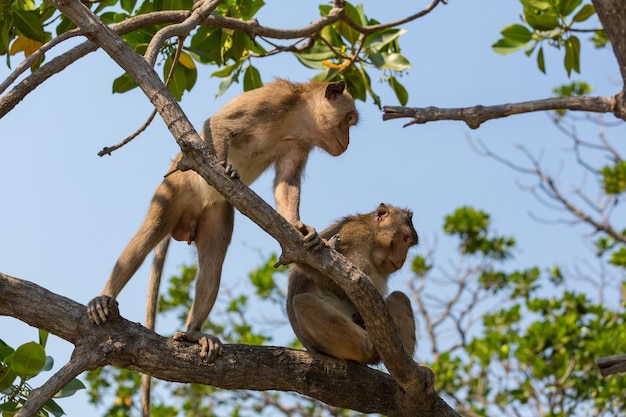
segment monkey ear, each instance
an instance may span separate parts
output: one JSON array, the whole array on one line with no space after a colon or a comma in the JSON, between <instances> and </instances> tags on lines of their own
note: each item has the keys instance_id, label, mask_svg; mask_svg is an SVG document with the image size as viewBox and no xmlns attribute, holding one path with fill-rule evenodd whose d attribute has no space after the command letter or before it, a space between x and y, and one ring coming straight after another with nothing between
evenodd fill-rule
<instances>
[{"instance_id":1,"label":"monkey ear","mask_svg":"<svg viewBox=\"0 0 626 417\"><path fill-rule=\"evenodd\" d=\"M345 83L342 79L341 81L329 83L326 88L325 95L326 100L330 100L342 94L345 88Z\"/></svg>"},{"instance_id":2,"label":"monkey ear","mask_svg":"<svg viewBox=\"0 0 626 417\"><path fill-rule=\"evenodd\" d=\"M387 206L383 203L381 203L378 207L373 214L374 217L376 221L381 221L387 216L389 211Z\"/></svg>"}]
</instances>

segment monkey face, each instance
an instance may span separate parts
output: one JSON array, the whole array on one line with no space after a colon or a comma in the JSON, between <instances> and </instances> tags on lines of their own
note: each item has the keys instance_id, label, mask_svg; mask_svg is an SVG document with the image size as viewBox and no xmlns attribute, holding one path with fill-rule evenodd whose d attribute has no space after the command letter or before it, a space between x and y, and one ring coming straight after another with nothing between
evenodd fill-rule
<instances>
[{"instance_id":1,"label":"monkey face","mask_svg":"<svg viewBox=\"0 0 626 417\"><path fill-rule=\"evenodd\" d=\"M402 268L406 260L409 248L417 243L417 235L411 225L411 228L403 227L395 233L391 243L389 252L382 265L383 270L388 273L392 273Z\"/></svg>"}]
</instances>

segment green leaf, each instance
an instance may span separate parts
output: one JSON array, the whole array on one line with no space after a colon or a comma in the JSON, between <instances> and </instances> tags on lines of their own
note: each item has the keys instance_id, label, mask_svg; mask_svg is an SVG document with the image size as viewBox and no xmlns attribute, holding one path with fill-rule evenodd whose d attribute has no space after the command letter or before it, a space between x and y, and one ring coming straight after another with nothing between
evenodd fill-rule
<instances>
[{"instance_id":1,"label":"green leaf","mask_svg":"<svg viewBox=\"0 0 626 417\"><path fill-rule=\"evenodd\" d=\"M62 398L71 396L78 391L86 388L82 381L74 379L64 387L55 395L55 398Z\"/></svg>"},{"instance_id":2,"label":"green leaf","mask_svg":"<svg viewBox=\"0 0 626 417\"><path fill-rule=\"evenodd\" d=\"M2 340L0 338L0 361L3 361L14 352L14 349L8 345Z\"/></svg>"},{"instance_id":3,"label":"green leaf","mask_svg":"<svg viewBox=\"0 0 626 417\"><path fill-rule=\"evenodd\" d=\"M396 71L401 71L409 69L412 67L410 63L404 56L399 53L381 53L381 55L384 60L384 64L380 69L390 69Z\"/></svg>"},{"instance_id":4,"label":"green leaf","mask_svg":"<svg viewBox=\"0 0 626 417\"><path fill-rule=\"evenodd\" d=\"M210 76L211 77L217 77L222 78L230 76L236 69L240 67L241 63L237 62L237 63L230 65L226 66L223 68L217 71L213 72Z\"/></svg>"},{"instance_id":5,"label":"green leaf","mask_svg":"<svg viewBox=\"0 0 626 417\"><path fill-rule=\"evenodd\" d=\"M220 83L217 94L216 93L216 98L220 97L230 86L237 78L236 75L237 73L233 74L232 74L227 77Z\"/></svg>"},{"instance_id":6,"label":"green leaf","mask_svg":"<svg viewBox=\"0 0 626 417\"><path fill-rule=\"evenodd\" d=\"M0 404L0 412L1 410L3 412L3 416L8 416L12 417L13 413L17 413L21 407L21 405L17 402L8 402Z\"/></svg>"},{"instance_id":7,"label":"green leaf","mask_svg":"<svg viewBox=\"0 0 626 417\"><path fill-rule=\"evenodd\" d=\"M129 13L132 13L136 5L137 0L120 0L120 4L123 10L124 10Z\"/></svg>"},{"instance_id":8,"label":"green leaf","mask_svg":"<svg viewBox=\"0 0 626 417\"><path fill-rule=\"evenodd\" d=\"M596 13L595 8L593 4L585 4L576 14L573 18L574 23L575 22L582 22L588 19Z\"/></svg>"},{"instance_id":9,"label":"green leaf","mask_svg":"<svg viewBox=\"0 0 626 417\"><path fill-rule=\"evenodd\" d=\"M401 106L405 106L408 101L408 93L404 86L400 83L397 80L393 75L388 78L388 82L394 91L399 101Z\"/></svg>"},{"instance_id":10,"label":"green leaf","mask_svg":"<svg viewBox=\"0 0 626 417\"><path fill-rule=\"evenodd\" d=\"M518 24L512 24L505 27L501 32L504 38L509 40L515 43L521 44L525 44L531 40L532 36L532 32L526 27L522 25Z\"/></svg>"},{"instance_id":11,"label":"green leaf","mask_svg":"<svg viewBox=\"0 0 626 417\"><path fill-rule=\"evenodd\" d=\"M174 67L173 74L169 82L168 88L177 101L180 101L186 87L187 83L185 72L182 65L180 63L176 63L178 64ZM163 68L163 76L166 80L171 70L173 61L173 57L171 56L167 58L167 59Z\"/></svg>"},{"instance_id":12,"label":"green leaf","mask_svg":"<svg viewBox=\"0 0 626 417\"><path fill-rule=\"evenodd\" d=\"M246 69L244 73L244 91L248 91L264 86L258 69L251 65L249 65Z\"/></svg>"},{"instance_id":13,"label":"green leaf","mask_svg":"<svg viewBox=\"0 0 626 417\"><path fill-rule=\"evenodd\" d=\"M534 8L524 7L524 14L526 22L534 29L541 31L549 31L559 27L560 22L558 16L554 13L550 11L546 10L542 10Z\"/></svg>"},{"instance_id":14,"label":"green leaf","mask_svg":"<svg viewBox=\"0 0 626 417\"><path fill-rule=\"evenodd\" d=\"M34 376L42 370L46 362L46 356L44 348L40 344L33 342L22 344L14 353L11 362L11 369L24 379Z\"/></svg>"},{"instance_id":15,"label":"green leaf","mask_svg":"<svg viewBox=\"0 0 626 417\"><path fill-rule=\"evenodd\" d=\"M565 40L565 53L564 64L569 77L572 71L580 73L580 43L579 39L575 36L571 36Z\"/></svg>"},{"instance_id":16,"label":"green leaf","mask_svg":"<svg viewBox=\"0 0 626 417\"><path fill-rule=\"evenodd\" d=\"M239 8L239 18L243 20L249 20L253 18L256 14L266 3L262 0L253 0L249 1L245 1Z\"/></svg>"},{"instance_id":17,"label":"green leaf","mask_svg":"<svg viewBox=\"0 0 626 417\"><path fill-rule=\"evenodd\" d=\"M545 62L544 56L543 47L540 47L537 56L537 65L541 72L546 73Z\"/></svg>"},{"instance_id":18,"label":"green leaf","mask_svg":"<svg viewBox=\"0 0 626 417\"><path fill-rule=\"evenodd\" d=\"M116 78L113 83L112 88L112 93L123 93L133 89L138 86L129 74L125 73L124 74Z\"/></svg>"},{"instance_id":19,"label":"green leaf","mask_svg":"<svg viewBox=\"0 0 626 417\"><path fill-rule=\"evenodd\" d=\"M566 16L570 15L577 8L582 4L582 0L561 0L558 4L558 9L561 14L561 15Z\"/></svg>"},{"instance_id":20,"label":"green leaf","mask_svg":"<svg viewBox=\"0 0 626 417\"><path fill-rule=\"evenodd\" d=\"M14 372L10 366L4 364L0 364L0 393L9 388L17 377L17 373Z\"/></svg>"},{"instance_id":21,"label":"green leaf","mask_svg":"<svg viewBox=\"0 0 626 417\"><path fill-rule=\"evenodd\" d=\"M338 29L341 34L350 44L355 45L361 35L359 32L354 29L343 20L339 20L334 26ZM366 19L363 13L363 7L361 3L356 7L346 1L344 11L349 18L359 25L367 25Z\"/></svg>"},{"instance_id":22,"label":"green leaf","mask_svg":"<svg viewBox=\"0 0 626 417\"><path fill-rule=\"evenodd\" d=\"M510 39L506 38L502 38L492 45L492 49L497 53L502 55L506 55L511 53L515 51L523 49L527 47L527 43L521 44Z\"/></svg>"},{"instance_id":23,"label":"green leaf","mask_svg":"<svg viewBox=\"0 0 626 417\"><path fill-rule=\"evenodd\" d=\"M48 338L49 334L47 331L40 329L38 330L39 342L39 343L41 346L45 348Z\"/></svg>"},{"instance_id":24,"label":"green leaf","mask_svg":"<svg viewBox=\"0 0 626 417\"><path fill-rule=\"evenodd\" d=\"M35 12L18 10L13 13L14 21L16 26L20 32L30 39L45 43L47 40L42 24Z\"/></svg>"},{"instance_id":25,"label":"green leaf","mask_svg":"<svg viewBox=\"0 0 626 417\"><path fill-rule=\"evenodd\" d=\"M65 413L61 407L53 400L49 400L44 406L44 410L48 411L54 415L56 417L60 417L64 415Z\"/></svg>"},{"instance_id":26,"label":"green leaf","mask_svg":"<svg viewBox=\"0 0 626 417\"><path fill-rule=\"evenodd\" d=\"M377 52L386 46L395 41L402 35L408 32L407 30L403 29L386 29L375 36L373 35L367 38L367 43L363 46L372 52L369 53Z\"/></svg>"}]
</instances>

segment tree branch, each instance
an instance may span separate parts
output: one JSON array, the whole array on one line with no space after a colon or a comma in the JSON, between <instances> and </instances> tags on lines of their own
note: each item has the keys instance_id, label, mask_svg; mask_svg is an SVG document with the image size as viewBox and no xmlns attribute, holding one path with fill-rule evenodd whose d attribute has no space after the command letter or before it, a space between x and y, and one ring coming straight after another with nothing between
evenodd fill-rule
<instances>
[{"instance_id":1,"label":"tree branch","mask_svg":"<svg viewBox=\"0 0 626 417\"><path fill-rule=\"evenodd\" d=\"M393 106L384 106L383 120L388 120L400 118L412 118L412 121L404 125L404 127L414 124L424 124L431 121L446 120L458 120L463 121L472 129L477 129L483 122L512 115L539 111L563 109L603 113L612 113L621 118L618 108L617 99L614 97L571 97L542 99L531 101L490 106L477 105L472 107L443 109L437 107L413 108Z\"/></svg>"},{"instance_id":2,"label":"tree branch","mask_svg":"<svg viewBox=\"0 0 626 417\"><path fill-rule=\"evenodd\" d=\"M596 360L596 363L602 376L604 377L615 374L620 373L626 372L626 354L604 357Z\"/></svg>"},{"instance_id":3,"label":"tree branch","mask_svg":"<svg viewBox=\"0 0 626 417\"><path fill-rule=\"evenodd\" d=\"M200 358L198 345L165 338L119 316L114 316L102 326L92 325L85 313L86 306L51 292L33 283L0 273L0 314L17 318L32 326L43 329L76 345L73 361L57 373L65 375L59 378L65 380L79 371L110 365L117 366L148 374L160 379L175 382L206 384L226 389L270 390L295 391L339 407L348 408L367 413L380 413L394 416L409 415L438 416L455 415L435 393L430 394L431 406L427 408L414 405L408 409L395 400L404 393L389 375L365 366L345 362L328 357L285 348L242 345L225 345L223 356L213 364L204 363ZM18 417L36 415L28 405L32 399L42 405L55 393L42 388L34 391ZM37 309L32 308L33 304L39 305Z\"/></svg>"}]
</instances>

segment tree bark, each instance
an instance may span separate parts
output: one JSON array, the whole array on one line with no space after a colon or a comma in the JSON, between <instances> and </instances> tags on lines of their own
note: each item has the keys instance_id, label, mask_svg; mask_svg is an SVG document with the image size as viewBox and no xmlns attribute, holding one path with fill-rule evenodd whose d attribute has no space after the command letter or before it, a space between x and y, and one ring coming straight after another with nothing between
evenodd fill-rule
<instances>
[{"instance_id":1,"label":"tree bark","mask_svg":"<svg viewBox=\"0 0 626 417\"><path fill-rule=\"evenodd\" d=\"M0 273L0 314L14 317L32 326L43 329L75 345L75 351L69 364L41 387L33 391L20 415L32 415L66 383L84 371L112 365L145 373L166 381L205 384L227 389L268 390L293 391L318 399L332 405L368 413L379 413L392 416L450 416L457 415L432 391L422 400L418 400L404 390L390 375L365 366L345 362L328 357L285 348L244 345L225 345L223 355L213 364L204 363L199 354L199 345L165 338L116 314L101 326L92 325L86 314L86 306L51 292L35 284Z\"/></svg>"}]
</instances>

